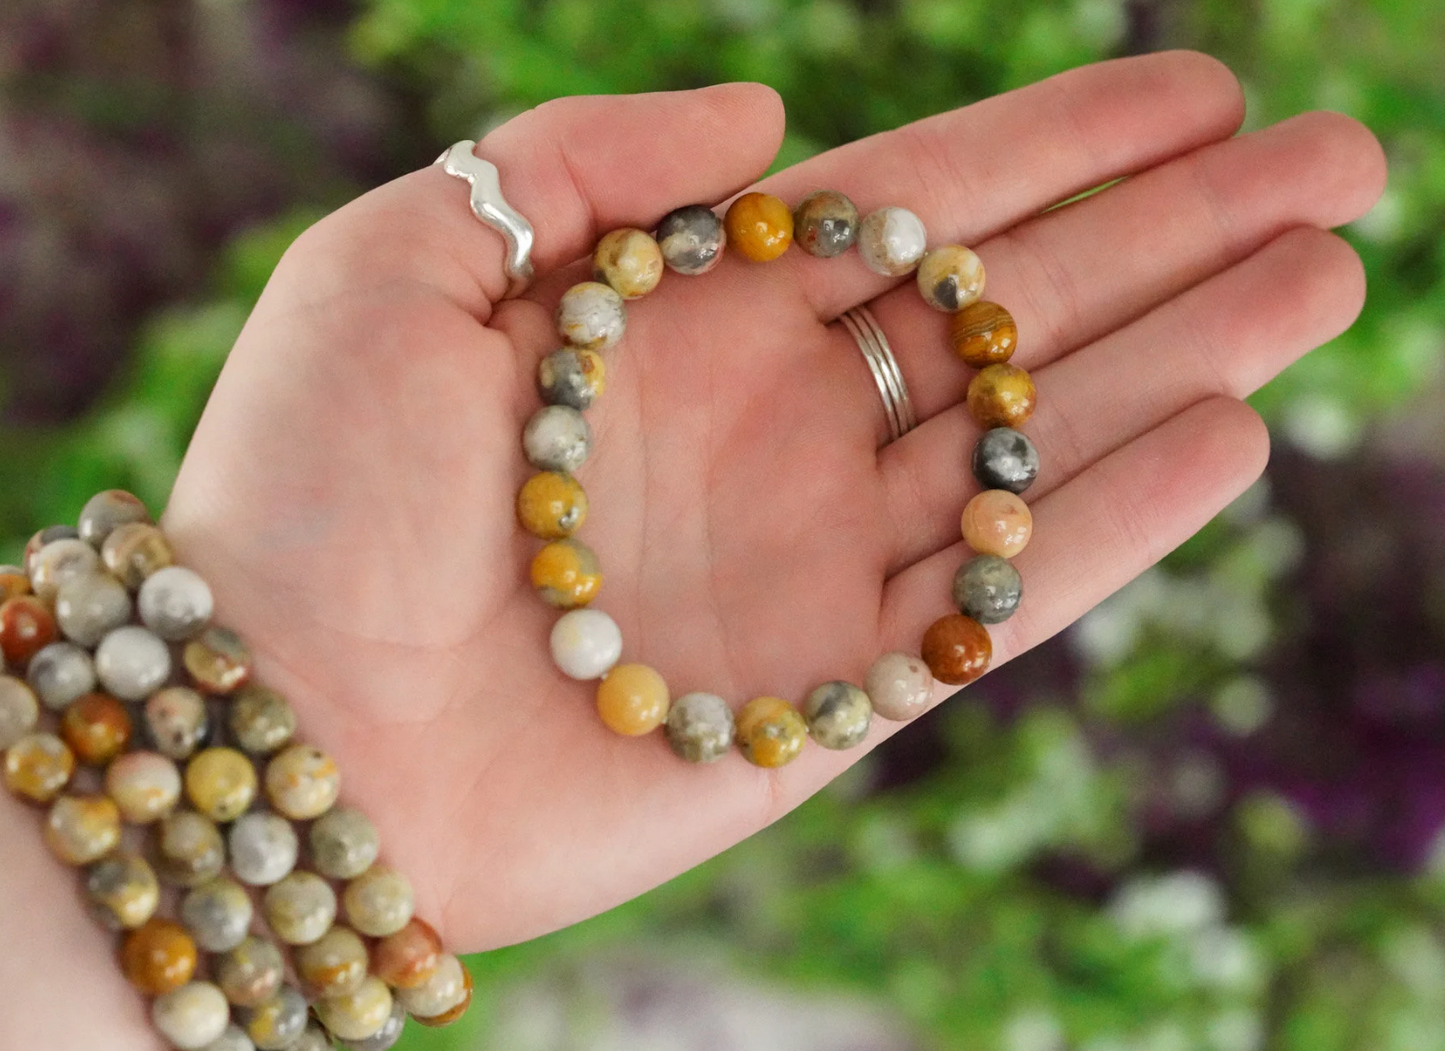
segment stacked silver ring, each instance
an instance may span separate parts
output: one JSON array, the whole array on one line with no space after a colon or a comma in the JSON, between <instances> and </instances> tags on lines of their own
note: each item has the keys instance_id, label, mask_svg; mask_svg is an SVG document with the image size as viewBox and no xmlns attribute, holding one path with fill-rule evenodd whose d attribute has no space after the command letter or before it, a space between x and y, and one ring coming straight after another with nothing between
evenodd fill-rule
<instances>
[{"instance_id":1,"label":"stacked silver ring","mask_svg":"<svg viewBox=\"0 0 1445 1051\"><path fill-rule=\"evenodd\" d=\"M890 442L917 426L917 419L899 367L887 339L877 321L865 305L848 310L841 316L841 320L855 339L873 376L883 402L890 432Z\"/></svg>"}]
</instances>

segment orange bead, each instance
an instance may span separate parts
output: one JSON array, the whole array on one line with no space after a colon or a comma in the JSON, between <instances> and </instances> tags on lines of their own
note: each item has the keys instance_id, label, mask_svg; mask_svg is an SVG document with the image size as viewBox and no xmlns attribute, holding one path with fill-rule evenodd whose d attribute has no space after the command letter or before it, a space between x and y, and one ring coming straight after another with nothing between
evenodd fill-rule
<instances>
[{"instance_id":1,"label":"orange bead","mask_svg":"<svg viewBox=\"0 0 1445 1051\"><path fill-rule=\"evenodd\" d=\"M414 988L426 982L437 970L444 951L439 935L431 926L421 919L413 917L401 930L376 942L372 956L372 972L393 988Z\"/></svg>"},{"instance_id":2,"label":"orange bead","mask_svg":"<svg viewBox=\"0 0 1445 1051\"><path fill-rule=\"evenodd\" d=\"M1008 363L999 363L987 366L974 376L967 389L967 402L971 413L980 426L987 428L1005 426L1017 428L1032 415L1036 401L1036 388L1029 374L1023 369Z\"/></svg>"},{"instance_id":3,"label":"orange bead","mask_svg":"<svg viewBox=\"0 0 1445 1051\"><path fill-rule=\"evenodd\" d=\"M926 632L922 640L921 655L936 680L952 685L963 685L979 677L987 668L992 656L991 639L985 627L973 618L959 614L951 614L939 619Z\"/></svg>"},{"instance_id":4,"label":"orange bead","mask_svg":"<svg viewBox=\"0 0 1445 1051\"><path fill-rule=\"evenodd\" d=\"M45 604L32 595L21 595L9 599L0 604L0 649L7 664L13 667L23 667L40 649L57 639L57 629L54 617Z\"/></svg>"},{"instance_id":5,"label":"orange bead","mask_svg":"<svg viewBox=\"0 0 1445 1051\"><path fill-rule=\"evenodd\" d=\"M582 525L588 511L588 502L582 486L569 474L552 471L542 471L529 478L519 492L516 506L518 519L525 530L542 539L553 540L568 537Z\"/></svg>"},{"instance_id":6,"label":"orange bead","mask_svg":"<svg viewBox=\"0 0 1445 1051\"><path fill-rule=\"evenodd\" d=\"M182 926L167 919L153 918L129 934L122 943L121 952L122 969L130 983L145 995L158 996L184 985L194 976L197 960L197 950L194 942Z\"/></svg>"},{"instance_id":7,"label":"orange bead","mask_svg":"<svg viewBox=\"0 0 1445 1051\"><path fill-rule=\"evenodd\" d=\"M728 242L750 260L764 262L779 258L793 241L794 222L792 212L782 200L775 196L758 192L750 192L739 197L727 210L725 221Z\"/></svg>"},{"instance_id":8,"label":"orange bead","mask_svg":"<svg viewBox=\"0 0 1445 1051\"><path fill-rule=\"evenodd\" d=\"M103 767L125 749L132 736L132 721L126 708L120 701L104 693L89 693L75 700L66 708L61 720L60 734L80 762Z\"/></svg>"},{"instance_id":9,"label":"orange bead","mask_svg":"<svg viewBox=\"0 0 1445 1051\"><path fill-rule=\"evenodd\" d=\"M655 729L665 721L670 707L669 691L661 675L649 666L638 664L623 664L613 668L599 684L596 700L598 712L604 724L617 733L627 736L639 736Z\"/></svg>"},{"instance_id":10,"label":"orange bead","mask_svg":"<svg viewBox=\"0 0 1445 1051\"><path fill-rule=\"evenodd\" d=\"M602 584L602 575L597 557L590 549L573 537L548 543L535 556L531 565L531 581L545 602L557 608L572 609L587 605L595 598Z\"/></svg>"},{"instance_id":11,"label":"orange bead","mask_svg":"<svg viewBox=\"0 0 1445 1051\"><path fill-rule=\"evenodd\" d=\"M961 528L963 540L977 553L995 555L1002 558L1010 558L1022 551L1029 541L1032 530L1032 518L1028 505L1018 496L1005 490L991 489L976 494L967 504L962 515Z\"/></svg>"},{"instance_id":12,"label":"orange bead","mask_svg":"<svg viewBox=\"0 0 1445 1051\"><path fill-rule=\"evenodd\" d=\"M0 602L16 597L31 594L31 587L29 579L25 572L17 567L11 566L0 566Z\"/></svg>"},{"instance_id":13,"label":"orange bead","mask_svg":"<svg viewBox=\"0 0 1445 1051\"><path fill-rule=\"evenodd\" d=\"M784 699L772 696L762 696L749 701L738 714L736 721L736 740L746 758L755 765L770 768L783 766L800 754L807 737L807 724L801 713Z\"/></svg>"},{"instance_id":14,"label":"orange bead","mask_svg":"<svg viewBox=\"0 0 1445 1051\"><path fill-rule=\"evenodd\" d=\"M1007 361L1015 350L1017 341L1017 327L1012 315L1004 308L996 303L980 300L969 305L953 315L950 321L950 340L955 352L966 364L979 369Z\"/></svg>"}]
</instances>

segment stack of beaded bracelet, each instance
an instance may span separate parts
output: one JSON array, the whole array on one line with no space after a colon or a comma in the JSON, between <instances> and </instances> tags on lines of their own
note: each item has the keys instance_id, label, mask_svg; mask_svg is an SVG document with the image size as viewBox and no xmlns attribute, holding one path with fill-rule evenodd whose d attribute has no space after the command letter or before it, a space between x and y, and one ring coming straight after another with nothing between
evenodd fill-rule
<instances>
[{"instance_id":1,"label":"stack of beaded bracelet","mask_svg":"<svg viewBox=\"0 0 1445 1051\"><path fill-rule=\"evenodd\" d=\"M408 1013L425 1025L447 1025L467 1010L472 979L428 924L413 915L413 892L405 876L378 861L378 832L362 812L337 805L341 775L330 756L295 740L296 719L286 699L253 679L251 652L235 633L211 624L213 594L197 573L174 564L170 544L137 498L110 490L87 502L77 528L56 527L37 533L26 549L23 568L0 566L0 736L6 785L17 797L47 808L43 838L57 859L85 869L84 891L96 920L122 936L118 956L127 979L149 997L154 1025L181 1051L319 1051L338 1039L353 1051L386 1051L400 1038ZM177 888L175 918L161 917L164 885Z\"/></svg>"},{"instance_id":2,"label":"stack of beaded bracelet","mask_svg":"<svg viewBox=\"0 0 1445 1051\"><path fill-rule=\"evenodd\" d=\"M523 484L516 504L522 528L548 542L532 561L531 580L546 603L567 610L554 625L549 643L557 667L575 680L600 680L595 703L604 725L620 734L638 736L663 726L672 751L692 763L716 761L736 743L749 761L764 767L782 766L799 755L807 735L826 748L845 749L864 741L874 714L893 720L912 719L930 704L935 680L963 686L983 673L993 653L986 624L1002 622L1014 612L1022 595L1019 574L1007 560L1024 548L1032 528L1029 510L1018 496L1037 475L1038 456L1028 439L1013 428L1031 415L1036 393L1027 372L1007 362L1015 346L1017 329L1006 309L980 299L986 275L977 254L958 244L927 250L924 223L908 209L887 206L862 218L846 195L825 190L808 195L793 212L776 196L755 192L739 196L722 219L707 205L689 205L664 215L654 236L634 227L615 230L601 238L593 257L594 280L576 284L563 295L555 319L564 345L539 362L538 389L545 404L524 427L523 452L538 471ZM823 259L838 256L856 243L865 265L880 275L899 278L915 270L922 297L936 309L952 314L951 341L960 358L981 369L968 386L967 403L985 432L973 452L973 471L985 489L968 502L962 517L962 536L977 554L957 572L952 593L960 611L934 622L922 639L922 660L897 651L878 658L861 688L841 680L822 684L796 707L781 697L764 696L746 702L735 720L727 701L710 693L689 693L673 702L661 674L645 664L623 663L621 630L606 613L589 607L603 580L596 555L573 536L587 515L587 497L574 475L590 454L592 436L583 412L604 392L606 367L600 352L616 344L625 332L625 303L657 288L665 267L692 276L714 268L728 243L750 260L763 262L779 258L795 239L804 250Z\"/></svg>"}]
</instances>

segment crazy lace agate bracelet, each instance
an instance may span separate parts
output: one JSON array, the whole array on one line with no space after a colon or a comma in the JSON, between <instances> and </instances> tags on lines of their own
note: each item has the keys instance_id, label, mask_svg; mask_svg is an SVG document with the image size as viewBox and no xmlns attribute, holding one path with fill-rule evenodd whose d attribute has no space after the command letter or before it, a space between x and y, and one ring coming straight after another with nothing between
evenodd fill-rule
<instances>
[{"instance_id":1,"label":"crazy lace agate bracelet","mask_svg":"<svg viewBox=\"0 0 1445 1051\"><path fill-rule=\"evenodd\" d=\"M535 469L518 494L517 513L522 528L547 542L531 563L531 579L542 600L565 611L551 630L550 649L558 669L578 681L598 680L595 706L604 725L622 735L641 736L662 726L673 752L692 763L716 761L736 743L748 760L763 767L780 767L799 755L808 735L827 749L851 748L866 739L873 715L901 722L928 708L936 681L963 686L985 672L993 652L987 625L1003 622L1016 611L1022 596L1021 576L1009 560L1027 545L1033 524L1028 507L1019 496L1035 480L1040 462L1031 441L1017 429L1033 412L1037 393L1027 372L1009 362L1017 342L1017 324L1003 307L981 299L986 274L977 254L960 244L928 249L924 224L908 209L887 206L864 217L845 195L824 189L807 196L794 211L776 196L752 191L735 200L721 219L708 205L689 205L664 215L653 234L634 227L615 230L602 237L592 258L594 280L576 284L564 293L555 315L564 346L540 360L536 382L544 404L525 425L522 447ZM587 516L587 495L575 476L590 454L593 437L583 413L604 393L608 371L603 352L619 343L626 326L626 303L655 291L666 267L686 276L704 274L718 264L728 244L754 263L780 258L794 241L813 256L834 258L856 245L866 266L882 276L900 277L913 272L925 302L950 316L950 344L960 359L979 370L967 387L968 410L985 430L972 452L972 471L983 488L963 508L962 537L976 554L959 568L952 587L958 612L941 617L923 634L921 658L898 652L884 654L871 666L861 687L842 681L823 683L797 705L769 695L748 700L735 718L728 702L715 694L694 692L672 700L662 675L644 663L620 663L624 640L614 619L590 605L601 590L602 575L597 555L574 535Z\"/></svg>"},{"instance_id":2,"label":"crazy lace agate bracelet","mask_svg":"<svg viewBox=\"0 0 1445 1051\"><path fill-rule=\"evenodd\" d=\"M77 528L56 527L39 532L26 548L23 567L0 567L0 737L6 785L18 798L45 808L44 840L60 862L84 869L84 893L94 918L120 936L119 961L129 982L152 999L151 1019L171 1046L186 1051L319 1051L338 1039L352 1051L386 1051L400 1039L408 1014L426 1026L447 1025L465 1013L472 996L471 976L414 908L412 887L402 874L379 861L379 834L363 813L338 804L341 774L329 755L296 739L297 720L287 700L255 679L251 652L235 633L212 624L213 593L199 575L175 564L170 545L138 498L110 490L87 502ZM177 898L173 918L161 915L171 897Z\"/></svg>"}]
</instances>

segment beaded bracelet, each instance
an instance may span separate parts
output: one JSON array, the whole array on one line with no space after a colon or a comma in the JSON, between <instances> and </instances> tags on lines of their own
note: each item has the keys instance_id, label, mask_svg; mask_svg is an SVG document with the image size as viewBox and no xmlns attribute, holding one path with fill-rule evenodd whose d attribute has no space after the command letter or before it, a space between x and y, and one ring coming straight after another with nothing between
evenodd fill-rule
<instances>
[{"instance_id":1,"label":"beaded bracelet","mask_svg":"<svg viewBox=\"0 0 1445 1051\"><path fill-rule=\"evenodd\" d=\"M408 1014L426 1026L446 1025L463 1015L472 997L471 977L429 924L413 914L413 890L403 874L380 862L378 831L360 811L337 804L341 774L329 755L295 740L296 718L284 697L255 680L250 651L235 633L211 623L213 597L203 578L174 562L170 544L136 497L110 490L88 501L76 527L53 527L36 534L25 550L24 567L0 567L0 736L6 785L18 798L47 808L43 838L59 861L85 869L85 895L94 918L121 937L118 957L127 979L152 1000L150 1017L171 1046L185 1051L319 1051L338 1039L353 1051L385 1051L399 1041ZM178 888L175 917L162 917L162 886Z\"/></svg>"},{"instance_id":2,"label":"beaded bracelet","mask_svg":"<svg viewBox=\"0 0 1445 1051\"><path fill-rule=\"evenodd\" d=\"M1023 592L1019 573L1008 560L1025 548L1033 527L1029 508L1019 496L1037 476L1040 460L1030 440L1017 429L1033 412L1037 393L1028 372L1008 362L1018 341L1015 321L1002 306L982 300L985 272L977 254L958 244L927 250L924 224L908 209L887 206L860 219L857 207L840 192L824 190L809 194L793 212L778 197L758 192L743 194L720 217L707 205L688 205L665 215L652 235L639 228L614 229L600 240L592 257L593 279L566 290L556 311L557 331L566 345L540 361L536 383L544 404L526 424L521 446L537 471L518 493L517 514L522 528L547 542L531 562L531 581L547 604L566 610L551 630L550 647L557 668L577 681L599 680L595 703L603 724L620 735L641 736L661 726L674 753L691 762L717 761L735 742L748 760L762 767L780 767L798 756L808 735L825 748L847 749L866 739L873 715L900 722L918 715L931 703L934 681L963 686L985 672L993 652L986 625L1005 621L1017 609ZM607 368L599 352L617 344L626 329L626 301L644 297L658 286L665 266L683 275L699 275L716 267L728 243L754 263L780 258L793 241L815 257L834 258L856 244L866 266L882 276L899 277L912 273L927 304L952 315L949 342L960 359L979 370L967 388L968 409L985 431L972 452L972 472L984 488L962 510L962 537L976 554L958 569L951 589L959 612L939 618L922 637L921 658L898 652L884 654L870 667L862 688L837 680L817 686L797 707L779 696L754 697L734 716L726 700L697 691L672 701L662 675L643 663L621 663L622 635L613 618L590 606L603 581L596 554L573 536L587 515L587 496L574 475L591 453L592 435L583 413L604 392Z\"/></svg>"}]
</instances>

